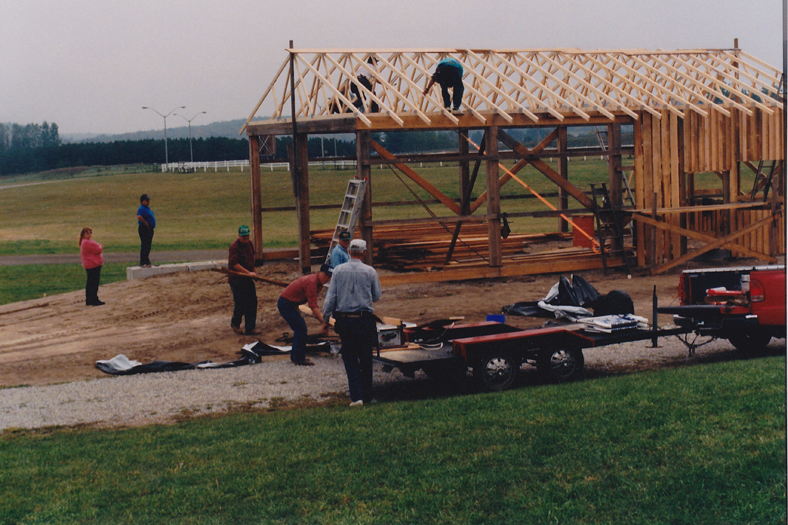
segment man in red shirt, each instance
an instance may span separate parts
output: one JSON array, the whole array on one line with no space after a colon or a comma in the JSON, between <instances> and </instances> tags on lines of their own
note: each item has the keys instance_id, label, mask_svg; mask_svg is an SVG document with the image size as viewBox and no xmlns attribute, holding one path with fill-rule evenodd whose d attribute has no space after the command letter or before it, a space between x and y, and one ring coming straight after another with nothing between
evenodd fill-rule
<instances>
[{"instance_id":1,"label":"man in red shirt","mask_svg":"<svg viewBox=\"0 0 788 525\"><path fill-rule=\"evenodd\" d=\"M249 236L250 232L249 227L244 225L238 229L238 239L232 243L229 249L228 269L236 274L229 274L229 284L232 292L234 303L233 315L231 321L231 327L237 334L257 335L261 332L255 328L258 302L253 277L257 276L255 269L255 253L254 246ZM243 317L245 324L245 329L241 330L241 321Z\"/></svg>"},{"instance_id":2,"label":"man in red shirt","mask_svg":"<svg viewBox=\"0 0 788 525\"><path fill-rule=\"evenodd\" d=\"M298 309L299 305L306 303L316 318L323 324L323 316L317 302L318 294L331 278L332 269L329 265L323 264L318 273L306 275L301 277L287 286L280 296L277 306L280 313L293 331L294 335L290 359L297 366L312 366L315 364L305 356L305 351L307 335L307 326ZM326 334L327 329L323 329Z\"/></svg>"}]
</instances>

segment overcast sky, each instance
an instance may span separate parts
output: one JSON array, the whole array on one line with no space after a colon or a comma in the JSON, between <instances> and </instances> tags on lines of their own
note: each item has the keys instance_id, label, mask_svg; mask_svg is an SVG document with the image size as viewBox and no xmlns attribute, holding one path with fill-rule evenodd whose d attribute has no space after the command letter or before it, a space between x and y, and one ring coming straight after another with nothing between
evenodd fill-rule
<instances>
[{"instance_id":1,"label":"overcast sky","mask_svg":"<svg viewBox=\"0 0 788 525\"><path fill-rule=\"evenodd\" d=\"M471 48L514 49L569 47L585 50L635 48L672 50L686 48L730 48L737 37L740 48L779 69L783 68L782 0L556 0L544 1L520 0L133 0L0 0L0 123L58 123L61 135L75 133L119 133L162 128L162 118L141 106L151 106L163 114L183 104L186 119L206 110L193 121L193 125L248 117L285 58L289 40L294 40L295 48ZM176 116L167 118L168 128L187 124Z\"/></svg>"}]
</instances>

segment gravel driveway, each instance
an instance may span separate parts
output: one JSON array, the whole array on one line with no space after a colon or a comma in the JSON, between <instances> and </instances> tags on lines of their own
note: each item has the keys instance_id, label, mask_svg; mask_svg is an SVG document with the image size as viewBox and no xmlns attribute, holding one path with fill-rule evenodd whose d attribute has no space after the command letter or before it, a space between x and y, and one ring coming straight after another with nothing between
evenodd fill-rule
<instances>
[{"instance_id":1,"label":"gravel driveway","mask_svg":"<svg viewBox=\"0 0 788 525\"><path fill-rule=\"evenodd\" d=\"M105 426L127 426L168 422L179 418L226 411L241 407L264 409L289 404L324 401L331 398L347 398L347 382L341 359L336 356L314 356L315 367L295 367L285 358L277 358L259 364L229 369L205 369L114 377L37 387L19 387L0 390L0 431L86 424ZM674 337L660 339L660 348L651 348L650 340L585 350L586 380L617 373L714 361L744 358L726 340L718 340L699 348L694 357L689 357L686 347ZM374 377L377 398L382 402L434 396L437 385L419 371L415 378L406 378L396 370L386 374L376 363ZM534 368L525 366L517 387L525 387L536 378ZM785 353L785 339L773 340L770 346L771 354ZM445 391L437 395L451 395Z\"/></svg>"}]
</instances>

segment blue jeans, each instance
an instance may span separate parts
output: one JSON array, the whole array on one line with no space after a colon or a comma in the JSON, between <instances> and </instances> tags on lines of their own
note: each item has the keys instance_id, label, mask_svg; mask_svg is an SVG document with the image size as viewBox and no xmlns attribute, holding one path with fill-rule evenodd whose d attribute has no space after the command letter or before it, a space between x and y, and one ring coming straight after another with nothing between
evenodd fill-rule
<instances>
[{"instance_id":1,"label":"blue jeans","mask_svg":"<svg viewBox=\"0 0 788 525\"><path fill-rule=\"evenodd\" d=\"M343 317L336 318L335 331L340 335L341 343L341 353L347 376L350 396L352 401L362 400L365 404L371 402L373 398L373 372L372 367L373 349L377 340L377 332L374 318L370 315L359 318Z\"/></svg>"},{"instance_id":2,"label":"blue jeans","mask_svg":"<svg viewBox=\"0 0 788 525\"><path fill-rule=\"evenodd\" d=\"M293 331L293 339L290 360L294 363L304 363L306 358L305 353L306 342L308 333L306 324L298 309L298 306L280 296L277 305L279 311L281 315Z\"/></svg>"}]
</instances>

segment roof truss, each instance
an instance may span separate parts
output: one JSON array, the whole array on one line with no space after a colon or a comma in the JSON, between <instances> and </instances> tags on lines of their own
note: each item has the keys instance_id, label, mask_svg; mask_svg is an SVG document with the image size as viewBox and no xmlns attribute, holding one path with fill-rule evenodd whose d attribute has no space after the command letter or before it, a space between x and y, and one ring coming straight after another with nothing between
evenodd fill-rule
<instances>
[{"instance_id":1,"label":"roof truss","mask_svg":"<svg viewBox=\"0 0 788 525\"><path fill-rule=\"evenodd\" d=\"M537 124L543 115L561 121L568 115L588 120L591 114L602 115L612 120L617 113L637 118L637 111L647 111L659 119L664 109L682 118L688 110L706 118L712 111L729 117L732 107L749 115L755 106L772 115L772 108L782 104L781 71L737 49L706 49L667 51L628 50L584 51L572 49L548 50L483 50L461 49L425 50L330 50L288 49L288 56L249 118L247 124L262 110L272 119L291 118L291 69L295 94L295 117L301 119L341 112L353 113L369 127L371 118L386 116L404 127L403 115L414 115L429 125L434 115L441 115L456 124L458 119L443 108L439 89L434 89L426 95L421 94L438 61L448 56L458 59L464 65L464 109L484 124L488 114L495 114L510 122L515 114L524 115ZM378 61L371 92L358 82L355 73L370 57ZM365 100L365 112L354 107L350 86L354 83ZM380 105L379 113L368 113L371 100Z\"/></svg>"}]
</instances>

